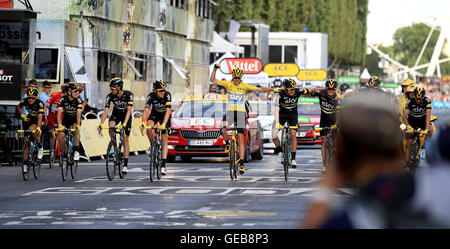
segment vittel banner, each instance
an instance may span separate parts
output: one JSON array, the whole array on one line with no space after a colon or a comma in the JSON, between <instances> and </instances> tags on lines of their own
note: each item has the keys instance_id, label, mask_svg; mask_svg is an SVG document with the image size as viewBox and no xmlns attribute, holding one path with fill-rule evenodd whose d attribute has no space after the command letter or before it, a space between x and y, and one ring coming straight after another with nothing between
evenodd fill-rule
<instances>
[{"instance_id":1,"label":"vittel banner","mask_svg":"<svg viewBox=\"0 0 450 249\"><path fill-rule=\"evenodd\" d=\"M257 74L262 71L263 67L263 63L259 59L255 58L226 58L221 61L221 69L222 73L227 74L231 74L233 69L237 67L239 67L243 69L245 74Z\"/></svg>"}]
</instances>

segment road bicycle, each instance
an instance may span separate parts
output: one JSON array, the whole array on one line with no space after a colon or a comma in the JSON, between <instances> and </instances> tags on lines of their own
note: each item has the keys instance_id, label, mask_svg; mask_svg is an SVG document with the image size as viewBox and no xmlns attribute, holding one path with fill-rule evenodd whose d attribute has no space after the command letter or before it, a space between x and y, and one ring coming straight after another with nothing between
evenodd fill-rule
<instances>
[{"instance_id":1,"label":"road bicycle","mask_svg":"<svg viewBox=\"0 0 450 249\"><path fill-rule=\"evenodd\" d=\"M413 136L414 138L411 146L410 161L408 166L413 172L420 164L420 160L425 158L425 151L422 147L423 145L421 142L421 136L429 136L427 135L429 134L423 134L422 129L418 128L413 131ZM423 142L426 138L427 137L423 137Z\"/></svg>"},{"instance_id":2,"label":"road bicycle","mask_svg":"<svg viewBox=\"0 0 450 249\"><path fill-rule=\"evenodd\" d=\"M106 158L106 170L107 176L110 181L113 180L116 174L117 170L120 178L120 179L124 179L125 175L122 171L124 163L124 156L122 151L123 147L123 142L124 130L122 126L108 127L110 126L101 126L101 129L106 129L111 130L114 134L111 139L107 147ZM118 134L119 136L119 140L115 139ZM103 136L101 132L99 134Z\"/></svg>"},{"instance_id":3,"label":"road bicycle","mask_svg":"<svg viewBox=\"0 0 450 249\"><path fill-rule=\"evenodd\" d=\"M162 143L161 139L162 131L157 127L159 126L147 126L143 125L144 129L151 129L153 133L153 138L150 142L149 155L149 170L150 182L154 181L155 177L159 180L161 179L161 175L162 153Z\"/></svg>"},{"instance_id":4,"label":"road bicycle","mask_svg":"<svg viewBox=\"0 0 450 249\"><path fill-rule=\"evenodd\" d=\"M283 155L282 158L282 162L284 170L285 181L288 181L289 168L291 168L292 167L290 159L291 157L291 139L290 130L295 128L296 130L297 126L289 126L288 122L285 122L284 126L279 125L278 129L282 129L281 144L282 151Z\"/></svg>"},{"instance_id":5,"label":"road bicycle","mask_svg":"<svg viewBox=\"0 0 450 249\"><path fill-rule=\"evenodd\" d=\"M33 174L35 179L38 179L40 175L41 161L38 157L38 146L36 141L31 135L38 131L36 130L16 130L16 140L18 140L18 134L23 133L25 140L23 149L22 160L22 175L24 180L27 181L29 178L30 170L32 167ZM29 154L26 160L25 158L25 154Z\"/></svg>"},{"instance_id":6,"label":"road bicycle","mask_svg":"<svg viewBox=\"0 0 450 249\"><path fill-rule=\"evenodd\" d=\"M55 136L60 132L64 132L65 136L62 144L60 150L61 154L59 157L59 162L61 170L62 179L65 181L68 179L68 173L70 169L72 179L76 178L78 163L78 161L74 160L74 133L77 129L70 129L65 127L63 128L55 128Z\"/></svg>"},{"instance_id":7,"label":"road bicycle","mask_svg":"<svg viewBox=\"0 0 450 249\"><path fill-rule=\"evenodd\" d=\"M239 148L236 137L237 131L238 128L233 125L225 129L229 130L227 131L231 131L231 137L229 140L229 147L228 151L229 157L229 168L230 176L231 180L235 180L237 179L238 165L239 153L238 155Z\"/></svg>"}]
</instances>

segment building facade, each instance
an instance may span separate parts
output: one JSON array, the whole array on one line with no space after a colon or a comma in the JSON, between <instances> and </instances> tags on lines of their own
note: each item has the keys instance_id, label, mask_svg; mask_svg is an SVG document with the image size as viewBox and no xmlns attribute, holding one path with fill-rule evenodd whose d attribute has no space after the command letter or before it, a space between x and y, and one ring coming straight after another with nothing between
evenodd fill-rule
<instances>
[{"instance_id":1,"label":"building facade","mask_svg":"<svg viewBox=\"0 0 450 249\"><path fill-rule=\"evenodd\" d=\"M122 77L125 83L124 88L133 91L135 98L135 111L144 109L146 96L152 90L152 82L157 79L162 79L168 82L168 89L172 94L175 106L187 93L203 93L209 83L209 51L213 36L213 4L208 0L48 0L30 0L33 10L38 12L35 64L35 77L40 81L46 80L59 84L67 80L73 80L86 84L86 96L89 100L89 104L99 108L103 108L105 98L109 92L108 81L114 77ZM19 2L15 1L14 8L24 8ZM53 69L49 74L49 68Z\"/></svg>"}]
</instances>

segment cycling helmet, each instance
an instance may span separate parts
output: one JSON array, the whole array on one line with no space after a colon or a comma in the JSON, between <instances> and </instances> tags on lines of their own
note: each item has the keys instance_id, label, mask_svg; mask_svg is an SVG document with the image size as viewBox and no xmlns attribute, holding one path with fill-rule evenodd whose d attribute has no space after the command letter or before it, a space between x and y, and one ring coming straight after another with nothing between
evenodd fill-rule
<instances>
[{"instance_id":1,"label":"cycling helmet","mask_svg":"<svg viewBox=\"0 0 450 249\"><path fill-rule=\"evenodd\" d=\"M326 81L325 85L327 89L336 89L337 85L337 83L335 79L330 79Z\"/></svg>"},{"instance_id":2,"label":"cycling helmet","mask_svg":"<svg viewBox=\"0 0 450 249\"><path fill-rule=\"evenodd\" d=\"M418 88L417 86L414 90L414 97L417 99L423 99L425 96L425 89L423 87L419 86Z\"/></svg>"},{"instance_id":3,"label":"cycling helmet","mask_svg":"<svg viewBox=\"0 0 450 249\"><path fill-rule=\"evenodd\" d=\"M346 83L344 83L340 85L340 89L342 93L343 93L348 90L350 89L350 85Z\"/></svg>"},{"instance_id":4,"label":"cycling helmet","mask_svg":"<svg viewBox=\"0 0 450 249\"><path fill-rule=\"evenodd\" d=\"M370 87L375 88L379 88L381 84L381 79L379 77L375 76L374 76L369 80L368 85Z\"/></svg>"},{"instance_id":5,"label":"cycling helmet","mask_svg":"<svg viewBox=\"0 0 450 249\"><path fill-rule=\"evenodd\" d=\"M408 87L407 86L406 93L408 93L414 92L414 90L416 87L414 83L412 85L411 83Z\"/></svg>"},{"instance_id":6,"label":"cycling helmet","mask_svg":"<svg viewBox=\"0 0 450 249\"><path fill-rule=\"evenodd\" d=\"M166 83L162 80L156 80L153 84L153 90L160 89L165 89L166 87Z\"/></svg>"},{"instance_id":7,"label":"cycling helmet","mask_svg":"<svg viewBox=\"0 0 450 249\"><path fill-rule=\"evenodd\" d=\"M68 82L66 85L66 91L69 92L69 91L71 92L75 90L78 90L79 89L79 85L75 82Z\"/></svg>"},{"instance_id":8,"label":"cycling helmet","mask_svg":"<svg viewBox=\"0 0 450 249\"><path fill-rule=\"evenodd\" d=\"M244 74L244 70L242 68L238 67L236 69L235 67L232 71L232 74L233 78L242 78L243 74Z\"/></svg>"},{"instance_id":9,"label":"cycling helmet","mask_svg":"<svg viewBox=\"0 0 450 249\"><path fill-rule=\"evenodd\" d=\"M112 88L116 88L120 87L122 90L123 86L123 82L122 79L117 77L118 78L112 78L109 82L109 87Z\"/></svg>"},{"instance_id":10,"label":"cycling helmet","mask_svg":"<svg viewBox=\"0 0 450 249\"><path fill-rule=\"evenodd\" d=\"M38 89L33 87L32 87L28 89L26 93L27 94L27 98L29 97L33 98L37 98L38 94Z\"/></svg>"},{"instance_id":11,"label":"cycling helmet","mask_svg":"<svg viewBox=\"0 0 450 249\"><path fill-rule=\"evenodd\" d=\"M414 82L414 81L410 79L408 79L404 81L401 83L402 88L404 86L408 87L406 86L408 86L415 83Z\"/></svg>"},{"instance_id":12,"label":"cycling helmet","mask_svg":"<svg viewBox=\"0 0 450 249\"><path fill-rule=\"evenodd\" d=\"M293 88L297 87L296 86L296 82L292 79L290 78L288 78L283 81L283 86L288 89Z\"/></svg>"}]
</instances>

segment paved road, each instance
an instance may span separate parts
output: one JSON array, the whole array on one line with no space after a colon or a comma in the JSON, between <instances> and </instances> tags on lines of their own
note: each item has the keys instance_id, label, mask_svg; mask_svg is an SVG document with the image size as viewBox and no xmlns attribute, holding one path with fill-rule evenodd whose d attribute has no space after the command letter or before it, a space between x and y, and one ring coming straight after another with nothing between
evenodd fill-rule
<instances>
[{"instance_id":1,"label":"paved road","mask_svg":"<svg viewBox=\"0 0 450 249\"><path fill-rule=\"evenodd\" d=\"M168 165L168 175L159 181L150 183L146 154L130 157L130 171L124 180L115 179L111 182L107 179L103 160L99 160L89 163L85 162L80 164L77 179L63 182L59 174L59 166L53 169L43 166L40 179L30 179L27 183L21 179L20 167L0 167L0 180L2 187L0 194L0 228L175 228L297 228L304 216L314 184L321 176L322 165L319 146L302 148L297 154L297 161L302 167L291 171L289 182L285 182L281 165L273 154L265 154L263 161L252 161L246 165L248 171L236 181L230 181L227 160L223 158L206 158L194 159L189 163L176 162ZM347 189L337 195L348 196Z\"/></svg>"}]
</instances>

